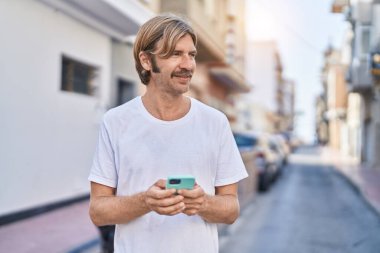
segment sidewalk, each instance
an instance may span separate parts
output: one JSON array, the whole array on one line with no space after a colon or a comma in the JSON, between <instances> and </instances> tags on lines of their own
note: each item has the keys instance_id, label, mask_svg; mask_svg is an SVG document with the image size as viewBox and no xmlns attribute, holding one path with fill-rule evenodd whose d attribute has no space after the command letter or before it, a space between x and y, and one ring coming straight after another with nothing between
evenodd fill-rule
<instances>
[{"instance_id":1,"label":"sidewalk","mask_svg":"<svg viewBox=\"0 0 380 253\"><path fill-rule=\"evenodd\" d=\"M0 226L0 252L25 253L43 252L82 253L100 253L100 247L99 234L97 229L92 223L88 214L88 210L89 200L75 203L59 209L52 211L30 218L6 225Z\"/></svg>"},{"instance_id":2,"label":"sidewalk","mask_svg":"<svg viewBox=\"0 0 380 253\"><path fill-rule=\"evenodd\" d=\"M321 150L321 156L323 160L327 161L336 167L359 191L366 200L374 209L380 216L380 168L368 168L367 166L359 164L359 163L351 158L347 157L343 155L337 150L332 149L324 146Z\"/></svg>"}]
</instances>

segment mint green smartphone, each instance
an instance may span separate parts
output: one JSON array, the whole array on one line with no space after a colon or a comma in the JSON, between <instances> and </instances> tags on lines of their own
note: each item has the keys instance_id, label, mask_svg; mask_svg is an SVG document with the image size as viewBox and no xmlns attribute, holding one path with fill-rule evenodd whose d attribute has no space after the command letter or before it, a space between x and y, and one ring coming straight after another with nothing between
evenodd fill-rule
<instances>
[{"instance_id":1,"label":"mint green smartphone","mask_svg":"<svg viewBox=\"0 0 380 253\"><path fill-rule=\"evenodd\" d=\"M170 189L173 188L178 190L179 189L193 189L195 184L195 179L193 176L189 175L178 175L174 176L170 176L167 178L166 185L166 189Z\"/></svg>"}]
</instances>

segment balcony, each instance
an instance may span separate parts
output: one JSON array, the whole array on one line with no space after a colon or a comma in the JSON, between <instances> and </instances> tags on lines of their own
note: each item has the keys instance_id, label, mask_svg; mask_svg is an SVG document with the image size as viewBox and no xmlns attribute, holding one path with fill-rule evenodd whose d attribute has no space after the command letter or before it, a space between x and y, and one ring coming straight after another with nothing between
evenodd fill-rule
<instances>
[{"instance_id":1,"label":"balcony","mask_svg":"<svg viewBox=\"0 0 380 253\"><path fill-rule=\"evenodd\" d=\"M371 89L372 87L372 79L370 63L367 59L362 59L354 58L354 59L351 66L350 73L350 78L351 80L350 85L350 89L355 92L365 92Z\"/></svg>"},{"instance_id":2,"label":"balcony","mask_svg":"<svg viewBox=\"0 0 380 253\"><path fill-rule=\"evenodd\" d=\"M176 1L170 0L160 0L161 12L171 12L177 14L184 15L191 23L198 37L197 53L197 62L201 63L208 62L223 62L225 57L224 46L224 33L218 32L216 18L219 16L215 16L216 10L215 13L206 13L209 11L205 7L205 2L201 1L177 0ZM222 3L215 2L215 9ZM222 19L217 22L224 22L224 20Z\"/></svg>"},{"instance_id":3,"label":"balcony","mask_svg":"<svg viewBox=\"0 0 380 253\"><path fill-rule=\"evenodd\" d=\"M357 1L356 3L352 4L352 19L356 22L360 22L362 25L371 23L372 13L372 2L370 1Z\"/></svg>"},{"instance_id":4,"label":"balcony","mask_svg":"<svg viewBox=\"0 0 380 253\"><path fill-rule=\"evenodd\" d=\"M249 91L252 87L247 83L242 75L232 67L226 64L222 63L209 63L208 65L210 68L210 75L221 85L227 90L232 93L245 93Z\"/></svg>"}]
</instances>

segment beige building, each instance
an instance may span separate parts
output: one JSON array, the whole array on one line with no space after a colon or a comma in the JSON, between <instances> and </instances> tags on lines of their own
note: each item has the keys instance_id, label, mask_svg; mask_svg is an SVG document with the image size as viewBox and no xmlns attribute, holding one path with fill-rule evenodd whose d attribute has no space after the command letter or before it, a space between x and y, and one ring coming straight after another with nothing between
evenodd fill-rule
<instances>
[{"instance_id":1,"label":"beige building","mask_svg":"<svg viewBox=\"0 0 380 253\"><path fill-rule=\"evenodd\" d=\"M328 48L325 54L325 65L322 72L322 78L324 90L324 97L326 100L326 110L324 114L325 119L328 121L329 145L334 148L340 149L346 146L347 143L346 122L347 94L347 87L344 74L344 67L341 62L341 55L340 51Z\"/></svg>"},{"instance_id":2,"label":"beige building","mask_svg":"<svg viewBox=\"0 0 380 253\"><path fill-rule=\"evenodd\" d=\"M359 94L354 92L350 91L346 79L346 72L348 67L347 60L347 51L343 45L342 50L336 50L329 48L325 53L325 64L322 73L322 81L324 92L317 100L316 122L317 136L319 143L323 144L327 144L331 147L340 150L342 154L347 155L360 161L361 135L361 118L364 116L362 110L363 104L363 100Z\"/></svg>"}]
</instances>

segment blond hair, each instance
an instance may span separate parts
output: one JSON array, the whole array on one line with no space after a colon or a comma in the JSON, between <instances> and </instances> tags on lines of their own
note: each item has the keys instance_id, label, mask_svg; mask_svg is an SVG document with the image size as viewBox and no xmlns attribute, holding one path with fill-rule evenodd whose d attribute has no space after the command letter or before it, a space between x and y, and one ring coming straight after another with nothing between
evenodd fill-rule
<instances>
[{"instance_id":1,"label":"blond hair","mask_svg":"<svg viewBox=\"0 0 380 253\"><path fill-rule=\"evenodd\" d=\"M188 22L181 18L172 14L166 14L157 16L149 20L144 24L141 27L137 35L133 51L134 51L135 65L136 69L143 84L147 85L149 83L151 75L150 71L145 70L140 62L139 53L144 52L154 55L157 55L163 58L167 58L170 57L174 50L176 45L181 38L187 34L190 34L195 46L197 42L197 38L195 32ZM161 40L163 41L161 48L156 48L157 44Z\"/></svg>"}]
</instances>

